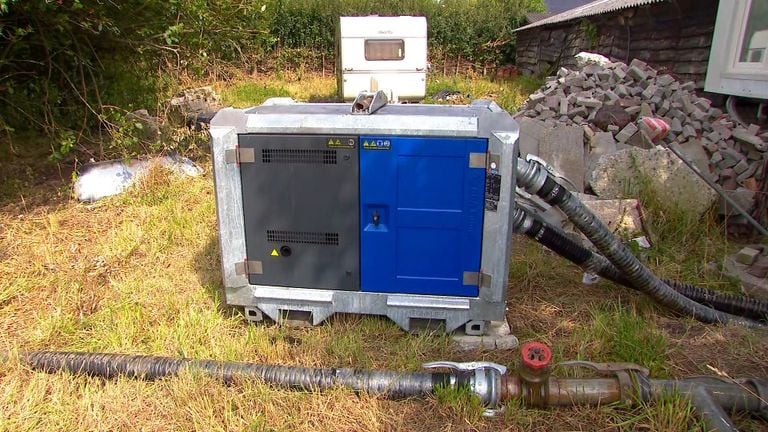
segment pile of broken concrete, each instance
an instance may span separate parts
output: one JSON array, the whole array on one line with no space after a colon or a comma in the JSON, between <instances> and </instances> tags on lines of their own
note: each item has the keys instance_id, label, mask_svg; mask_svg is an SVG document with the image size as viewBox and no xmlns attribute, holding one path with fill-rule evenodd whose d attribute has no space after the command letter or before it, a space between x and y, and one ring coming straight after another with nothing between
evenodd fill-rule
<instances>
[{"instance_id":1,"label":"pile of broken concrete","mask_svg":"<svg viewBox=\"0 0 768 432\"><path fill-rule=\"evenodd\" d=\"M758 126L742 127L707 99L696 95L694 82L679 83L672 75L661 73L639 60L634 60L628 65L606 61L582 65L580 70L561 69L530 97L526 104L516 116L521 125L521 154L534 154L549 162L574 183L579 192L589 189L599 197L608 199L625 197L628 191L642 181L652 181L661 200L672 200L687 210L701 215L717 200L717 195L666 147L674 146L703 172L719 184L745 208L751 207L768 158L768 133L761 133ZM644 119L662 119L668 126L668 131L653 130Z\"/></svg>"}]
</instances>

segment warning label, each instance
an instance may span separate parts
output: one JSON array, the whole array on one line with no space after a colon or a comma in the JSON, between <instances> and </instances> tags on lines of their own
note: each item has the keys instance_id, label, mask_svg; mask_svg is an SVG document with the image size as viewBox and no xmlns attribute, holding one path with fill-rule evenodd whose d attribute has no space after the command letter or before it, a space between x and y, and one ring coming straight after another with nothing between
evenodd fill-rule
<instances>
[{"instance_id":1,"label":"warning label","mask_svg":"<svg viewBox=\"0 0 768 432\"><path fill-rule=\"evenodd\" d=\"M343 149L351 149L355 148L356 144L356 139L348 137L329 137L326 142L328 148Z\"/></svg>"},{"instance_id":2,"label":"warning label","mask_svg":"<svg viewBox=\"0 0 768 432\"><path fill-rule=\"evenodd\" d=\"M390 140L386 139L372 139L370 140L365 140L362 144L362 149L367 150L391 150L391 144Z\"/></svg>"},{"instance_id":3,"label":"warning label","mask_svg":"<svg viewBox=\"0 0 768 432\"><path fill-rule=\"evenodd\" d=\"M279 256L279 254L277 250L278 249L273 249L270 254L270 255L275 257Z\"/></svg>"}]
</instances>

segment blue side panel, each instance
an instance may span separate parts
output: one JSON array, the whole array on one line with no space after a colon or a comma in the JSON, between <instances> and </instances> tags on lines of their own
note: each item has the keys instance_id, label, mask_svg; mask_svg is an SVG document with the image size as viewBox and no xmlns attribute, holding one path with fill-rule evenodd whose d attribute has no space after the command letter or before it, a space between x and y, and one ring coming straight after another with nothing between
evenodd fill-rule
<instances>
[{"instance_id":1,"label":"blue side panel","mask_svg":"<svg viewBox=\"0 0 768 432\"><path fill-rule=\"evenodd\" d=\"M487 140L472 138L449 138L360 136L361 270L361 291L476 297L478 293L478 286L463 285L463 273L480 271L482 232L484 205L485 168L469 168L470 153L486 153Z\"/></svg>"}]
</instances>

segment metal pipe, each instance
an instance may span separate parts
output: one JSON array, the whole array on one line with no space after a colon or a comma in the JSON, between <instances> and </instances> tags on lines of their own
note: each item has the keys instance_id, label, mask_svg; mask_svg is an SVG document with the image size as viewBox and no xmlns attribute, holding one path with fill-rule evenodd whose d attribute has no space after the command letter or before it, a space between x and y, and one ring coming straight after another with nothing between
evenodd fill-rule
<instances>
[{"instance_id":1,"label":"metal pipe","mask_svg":"<svg viewBox=\"0 0 768 432\"><path fill-rule=\"evenodd\" d=\"M734 432L738 430L736 426L728 416L723 407L716 403L711 394L703 387L700 386L687 395L695 411L705 424L708 431L725 432Z\"/></svg>"},{"instance_id":2,"label":"metal pipe","mask_svg":"<svg viewBox=\"0 0 768 432\"><path fill-rule=\"evenodd\" d=\"M651 396L654 400L669 394L680 394L689 400L697 415L704 423L707 429L718 432L736 432L737 428L726 412L745 411L765 416L768 412L766 402L758 384L753 384L749 382L741 383L733 381L722 381L715 378L695 378L682 380L650 380ZM756 382L766 382L764 379Z\"/></svg>"},{"instance_id":3,"label":"metal pipe","mask_svg":"<svg viewBox=\"0 0 768 432\"><path fill-rule=\"evenodd\" d=\"M620 401L621 399L621 389L618 380L614 378L597 378L575 379L561 379L550 379L549 386L549 396L550 394L549 406L570 406L577 405L598 406Z\"/></svg>"},{"instance_id":4,"label":"metal pipe","mask_svg":"<svg viewBox=\"0 0 768 432\"><path fill-rule=\"evenodd\" d=\"M637 365L625 363L597 363L585 361L572 361L560 363L560 367L578 367L590 369L602 376L614 375L610 378L557 378L548 376L549 361L535 364L536 370L543 371L531 377L530 346L547 352L537 358L551 359L551 350L545 345L530 341L521 347L521 361L517 376L509 375L503 377L502 400L519 399L526 405L544 407L581 405L594 406L621 401L629 403L657 401L665 395L678 394L688 399L707 429L719 432L737 432L735 426L726 413L733 411L746 411L768 418L768 379L727 380L714 377L696 377L679 380L663 380L649 379L647 370ZM546 379L546 384L542 386L541 379Z\"/></svg>"},{"instance_id":5,"label":"metal pipe","mask_svg":"<svg viewBox=\"0 0 768 432\"><path fill-rule=\"evenodd\" d=\"M548 377L546 385L547 391L540 394L520 376L505 376L503 383L504 387L503 400L518 399L528 406L543 407L576 406L598 406L621 401L632 402L655 402L665 396L677 394L689 400L697 415L704 423L707 429L718 432L736 432L737 428L726 413L735 411L748 412L764 416L768 415L768 403L765 399L764 391L759 390L759 386L748 383L728 382L710 378L701 378L677 380L654 380L632 379L632 388L623 388L619 378L583 378L579 379ZM768 385L768 381L759 380L763 386ZM643 382L648 382L648 388L644 388Z\"/></svg>"},{"instance_id":6,"label":"metal pipe","mask_svg":"<svg viewBox=\"0 0 768 432\"><path fill-rule=\"evenodd\" d=\"M617 378L587 378L583 379L557 378L552 377L548 378L544 386L546 393L538 393L522 382L519 376L507 375L503 381L503 400L519 399L527 406L539 407L572 406L582 405L589 406L598 406L620 401L622 396Z\"/></svg>"},{"instance_id":7,"label":"metal pipe","mask_svg":"<svg viewBox=\"0 0 768 432\"><path fill-rule=\"evenodd\" d=\"M721 380L715 377L703 377L678 380L649 380L651 393L654 398L676 393L684 395L694 394L702 388L706 389L712 398L716 401L718 405L729 411L747 411L759 413L766 412L768 406L765 397L758 388L759 383L765 385L768 381L764 380L747 380L743 382L732 380Z\"/></svg>"}]
</instances>

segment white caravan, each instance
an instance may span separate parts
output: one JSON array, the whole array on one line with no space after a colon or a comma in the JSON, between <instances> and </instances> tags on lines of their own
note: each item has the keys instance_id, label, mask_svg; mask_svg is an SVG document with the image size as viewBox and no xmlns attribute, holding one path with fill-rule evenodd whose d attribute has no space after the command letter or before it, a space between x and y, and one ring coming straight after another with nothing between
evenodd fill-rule
<instances>
[{"instance_id":1,"label":"white caravan","mask_svg":"<svg viewBox=\"0 0 768 432\"><path fill-rule=\"evenodd\" d=\"M339 25L337 29L337 75L339 96L345 100L352 100L362 91L385 91L390 102L403 101L419 101L424 98L426 89L427 55L427 25L426 18L409 16L391 17L368 16L364 17L340 17Z\"/></svg>"}]
</instances>

